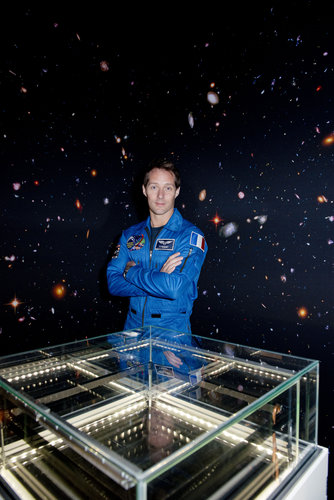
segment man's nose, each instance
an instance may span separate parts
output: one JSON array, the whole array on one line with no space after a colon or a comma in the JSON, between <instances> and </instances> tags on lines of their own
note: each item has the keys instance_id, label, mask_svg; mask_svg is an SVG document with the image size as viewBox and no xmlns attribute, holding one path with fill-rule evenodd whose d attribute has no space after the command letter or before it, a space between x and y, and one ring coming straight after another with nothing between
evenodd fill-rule
<instances>
[{"instance_id":1,"label":"man's nose","mask_svg":"<svg viewBox=\"0 0 334 500\"><path fill-rule=\"evenodd\" d=\"M158 192L158 196L159 198L163 198L164 194L164 190L163 189L159 189Z\"/></svg>"}]
</instances>

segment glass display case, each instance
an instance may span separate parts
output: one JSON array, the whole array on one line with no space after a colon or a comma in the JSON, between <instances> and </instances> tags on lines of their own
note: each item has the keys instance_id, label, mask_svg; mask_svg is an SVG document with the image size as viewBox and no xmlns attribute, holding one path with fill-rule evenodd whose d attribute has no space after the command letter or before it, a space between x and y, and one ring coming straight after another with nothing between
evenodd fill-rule
<instances>
[{"instance_id":1,"label":"glass display case","mask_svg":"<svg viewBox=\"0 0 334 500\"><path fill-rule=\"evenodd\" d=\"M317 450L319 362L316 361L153 327L145 327L21 353L0 358L0 485L13 498L95 499L117 498L124 499L179 499L227 498L231 499L274 498L275 491L287 482Z\"/></svg>"}]
</instances>

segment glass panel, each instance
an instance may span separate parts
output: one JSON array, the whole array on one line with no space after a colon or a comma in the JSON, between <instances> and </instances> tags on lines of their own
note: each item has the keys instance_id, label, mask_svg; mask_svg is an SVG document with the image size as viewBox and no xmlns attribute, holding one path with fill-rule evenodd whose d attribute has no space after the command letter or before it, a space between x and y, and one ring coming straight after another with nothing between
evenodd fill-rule
<instances>
[{"instance_id":1,"label":"glass panel","mask_svg":"<svg viewBox=\"0 0 334 500\"><path fill-rule=\"evenodd\" d=\"M277 480L285 477L294 465L299 452L299 460L309 451L307 443L297 445L295 432L296 428L296 412L285 407L285 400L290 398L295 399L295 386L289 395L285 395L278 403L276 399L269 403L263 408L253 413L251 420L247 419L235 424L222 432L212 441L171 468L153 480L148 486L148 498L185 498L198 499L207 498L216 491L220 489L220 498L241 498L245 500L253 498L265 489L268 493L271 485L277 486ZM198 416L195 408L188 405L187 414L178 417L184 420L183 436L188 437L186 426L191 425ZM163 406L165 411L175 413L175 408ZM209 424L203 417L200 425L203 427Z\"/></svg>"},{"instance_id":2,"label":"glass panel","mask_svg":"<svg viewBox=\"0 0 334 500\"><path fill-rule=\"evenodd\" d=\"M55 434L36 425L36 421L31 417L17 408L8 400L3 400L0 404L5 410L2 421L3 453L3 460L0 469L0 476L20 498L49 499L58 499L56 500L79 498L103 499L110 498L135 498L135 488L125 489L120 486L118 481L114 480L87 460L85 454L79 453L65 443L67 442Z\"/></svg>"},{"instance_id":3,"label":"glass panel","mask_svg":"<svg viewBox=\"0 0 334 500\"><path fill-rule=\"evenodd\" d=\"M250 498L256 484L260 489L269 488L277 476L283 477L315 447L317 438L318 362L158 328L145 328L97 337L0 358L0 390L4 401L0 404L1 446L0 473L18 484L31 475L45 488L44 471L51 467L55 456L64 456L64 466L72 460L86 470L96 471L96 480L112 485L118 495L146 496L146 482L152 499L164 490L165 499L181 494L192 496L195 483L200 494L202 482L207 482L210 490L225 488L229 491L244 491L242 498ZM32 460L42 464L37 474L30 471ZM57 473L54 477L55 484L61 483ZM20 468L20 475L13 471L16 466ZM35 443L44 443L40 449Z\"/></svg>"}]
</instances>

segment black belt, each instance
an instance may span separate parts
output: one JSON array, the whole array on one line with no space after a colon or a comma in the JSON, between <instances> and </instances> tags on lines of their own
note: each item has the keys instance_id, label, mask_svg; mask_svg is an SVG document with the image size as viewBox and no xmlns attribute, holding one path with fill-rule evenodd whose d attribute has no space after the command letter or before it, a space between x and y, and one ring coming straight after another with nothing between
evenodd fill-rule
<instances>
[{"instance_id":1,"label":"black belt","mask_svg":"<svg viewBox=\"0 0 334 500\"><path fill-rule=\"evenodd\" d=\"M152 313L151 316L153 318L161 318L161 314L159 313ZM137 313L137 311L132 308L131 307L131 312L136 315Z\"/></svg>"},{"instance_id":2,"label":"black belt","mask_svg":"<svg viewBox=\"0 0 334 500\"><path fill-rule=\"evenodd\" d=\"M153 318L161 318L161 313L152 313L151 316ZM131 307L131 312L136 315L137 315L137 311L132 308ZM179 313L175 313L178 314L186 314L186 311L183 311Z\"/></svg>"}]
</instances>

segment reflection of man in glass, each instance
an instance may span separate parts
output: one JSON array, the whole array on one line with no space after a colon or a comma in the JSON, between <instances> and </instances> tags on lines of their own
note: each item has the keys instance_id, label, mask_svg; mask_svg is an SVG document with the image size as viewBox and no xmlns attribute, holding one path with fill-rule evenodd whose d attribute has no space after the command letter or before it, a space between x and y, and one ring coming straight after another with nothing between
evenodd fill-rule
<instances>
[{"instance_id":1,"label":"reflection of man in glass","mask_svg":"<svg viewBox=\"0 0 334 500\"><path fill-rule=\"evenodd\" d=\"M191 333L190 320L194 301L197 297L197 283L207 250L207 246L202 232L195 226L184 219L174 205L180 190L180 176L173 163L165 161L151 163L144 177L142 191L148 202L149 214L147 220L133 226L123 232L116 252L108 265L107 272L108 287L111 294L130 297L130 304L124 330L136 328L148 325Z\"/></svg>"},{"instance_id":2,"label":"reflection of man in glass","mask_svg":"<svg viewBox=\"0 0 334 500\"><path fill-rule=\"evenodd\" d=\"M147 443L149 455L151 460L156 463L172 453L173 449L173 420L171 416L152 407L149 412L147 424Z\"/></svg>"}]
</instances>

